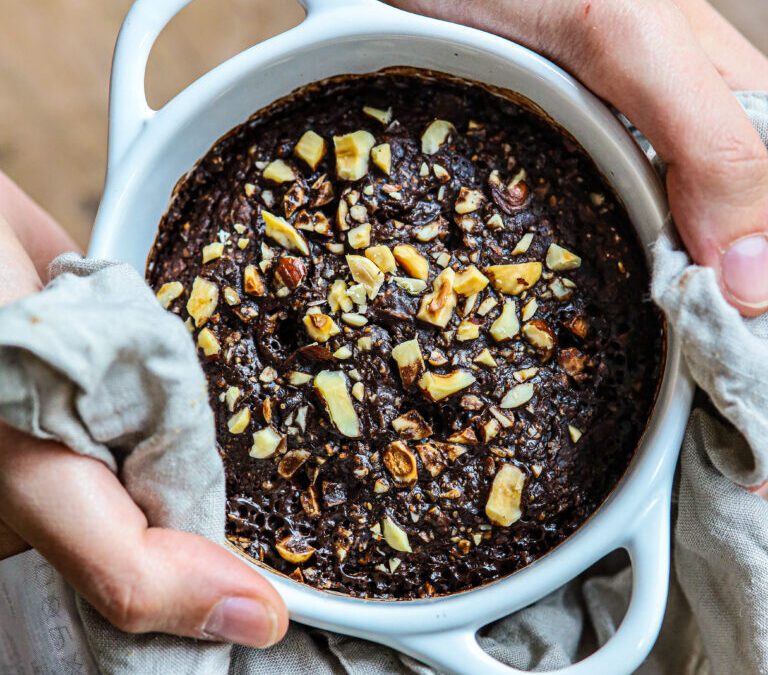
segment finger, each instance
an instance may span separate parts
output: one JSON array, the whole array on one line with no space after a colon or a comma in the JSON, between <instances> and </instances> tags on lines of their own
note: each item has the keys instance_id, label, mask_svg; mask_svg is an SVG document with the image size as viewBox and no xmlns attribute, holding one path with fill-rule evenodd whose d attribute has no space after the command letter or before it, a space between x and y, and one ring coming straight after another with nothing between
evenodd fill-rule
<instances>
[{"instance_id":1,"label":"finger","mask_svg":"<svg viewBox=\"0 0 768 675\"><path fill-rule=\"evenodd\" d=\"M31 547L24 541L0 520L0 561L26 551Z\"/></svg>"},{"instance_id":2,"label":"finger","mask_svg":"<svg viewBox=\"0 0 768 675\"><path fill-rule=\"evenodd\" d=\"M397 4L450 19L459 20L509 37L547 55L577 75L588 87L623 111L650 140L668 165L667 184L673 217L693 260L715 270L726 298L744 314L755 315L768 310L768 152L735 98L700 46L679 8L667 1L647 2L580 0L572 2L550 0L534 3L518 0L497 4L475 1L456 3L443 0L422 3L400 0Z\"/></svg>"},{"instance_id":3,"label":"finger","mask_svg":"<svg viewBox=\"0 0 768 675\"><path fill-rule=\"evenodd\" d=\"M736 90L768 90L768 58L755 47L706 0L674 0L686 17L698 41L710 60L731 89Z\"/></svg>"},{"instance_id":4,"label":"finger","mask_svg":"<svg viewBox=\"0 0 768 675\"><path fill-rule=\"evenodd\" d=\"M0 213L0 307L38 291L43 287L33 262L29 257L9 224Z\"/></svg>"},{"instance_id":5,"label":"finger","mask_svg":"<svg viewBox=\"0 0 768 675\"><path fill-rule=\"evenodd\" d=\"M33 263L39 276L44 282L48 281L47 267L58 254L70 251L78 251L79 247L59 225L56 221L28 196L7 176L0 171L0 214L5 218Z\"/></svg>"},{"instance_id":6,"label":"finger","mask_svg":"<svg viewBox=\"0 0 768 675\"><path fill-rule=\"evenodd\" d=\"M115 477L101 462L74 454L56 443L41 442L11 431L12 439L0 447L0 517L45 557L104 616L117 627L131 633L158 632L234 642L256 647L268 646L280 639L287 629L287 611L278 593L257 573L226 550L199 536L147 526L146 519Z\"/></svg>"}]
</instances>

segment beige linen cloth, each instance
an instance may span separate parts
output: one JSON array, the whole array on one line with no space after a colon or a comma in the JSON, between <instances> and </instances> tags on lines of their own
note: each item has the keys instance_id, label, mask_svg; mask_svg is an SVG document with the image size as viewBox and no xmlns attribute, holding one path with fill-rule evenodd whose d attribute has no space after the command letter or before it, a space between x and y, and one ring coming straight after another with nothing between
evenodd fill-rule
<instances>
[{"instance_id":1,"label":"beige linen cloth","mask_svg":"<svg viewBox=\"0 0 768 675\"><path fill-rule=\"evenodd\" d=\"M126 266L82 260L70 254L54 262L52 283L42 293L0 310L0 418L42 438L59 438L77 452L99 458L115 470L152 524L194 531L221 541L224 524L224 487L203 380L192 342L179 319L161 310L141 278ZM768 316L745 321L721 298L713 271L695 266L666 239L657 244L652 294L680 335L687 363L701 390L689 421L682 451L673 515L673 567L668 608L659 641L639 672L651 674L768 673L768 503L738 485L754 485L768 479ZM129 636L109 626L33 551L0 563L0 672L25 674L112 673L123 675L179 673L244 675L282 673L429 673L430 669L386 647L294 624L283 643L264 651L197 642L163 635ZM483 630L481 644L502 662L524 669L546 670L570 664L610 638L623 617L630 595L631 573L624 560L609 561L537 603ZM739 98L768 145L768 93L743 93Z\"/></svg>"}]
</instances>

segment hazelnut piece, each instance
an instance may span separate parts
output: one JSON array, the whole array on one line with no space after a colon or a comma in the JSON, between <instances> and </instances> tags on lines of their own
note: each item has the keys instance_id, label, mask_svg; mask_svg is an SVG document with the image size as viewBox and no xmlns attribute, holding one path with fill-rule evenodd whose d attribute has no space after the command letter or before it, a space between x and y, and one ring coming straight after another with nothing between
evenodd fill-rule
<instances>
[{"instance_id":1,"label":"hazelnut piece","mask_svg":"<svg viewBox=\"0 0 768 675\"><path fill-rule=\"evenodd\" d=\"M333 136L336 159L336 173L340 180L356 181L362 178L368 171L369 155L375 144L375 139L369 131L361 130L340 136Z\"/></svg>"},{"instance_id":2,"label":"hazelnut piece","mask_svg":"<svg viewBox=\"0 0 768 675\"><path fill-rule=\"evenodd\" d=\"M294 250L305 256L310 253L307 241L301 233L283 218L275 215L265 210L262 210L262 216L266 225L265 230L265 235L288 250Z\"/></svg>"},{"instance_id":3,"label":"hazelnut piece","mask_svg":"<svg viewBox=\"0 0 768 675\"><path fill-rule=\"evenodd\" d=\"M522 516L521 505L521 499L525 481L525 476L519 468L510 464L503 464L494 478L485 509L487 517L493 524L504 527L508 527L519 520Z\"/></svg>"},{"instance_id":4,"label":"hazelnut piece","mask_svg":"<svg viewBox=\"0 0 768 675\"><path fill-rule=\"evenodd\" d=\"M265 179L279 184L281 183L294 181L297 177L292 167L290 167L283 159L278 159L269 163L262 174Z\"/></svg>"},{"instance_id":5,"label":"hazelnut piece","mask_svg":"<svg viewBox=\"0 0 768 675\"><path fill-rule=\"evenodd\" d=\"M425 395L432 401L438 401L448 397L468 387L475 382L475 377L468 371L459 369L448 374L444 375L427 372L420 378L418 384Z\"/></svg>"},{"instance_id":6,"label":"hazelnut piece","mask_svg":"<svg viewBox=\"0 0 768 675\"><path fill-rule=\"evenodd\" d=\"M372 261L365 257L358 255L347 255L346 260L353 278L357 283L362 284L365 288L369 299L375 298L384 282L384 275L381 271Z\"/></svg>"},{"instance_id":7,"label":"hazelnut piece","mask_svg":"<svg viewBox=\"0 0 768 675\"><path fill-rule=\"evenodd\" d=\"M412 551L407 534L404 530L397 525L389 516L385 516L382 521L382 530L385 541L390 547L397 551L411 553Z\"/></svg>"},{"instance_id":8,"label":"hazelnut piece","mask_svg":"<svg viewBox=\"0 0 768 675\"><path fill-rule=\"evenodd\" d=\"M468 296L478 293L484 289L489 284L489 280L475 265L471 265L456 274L454 286L455 292L461 295Z\"/></svg>"},{"instance_id":9,"label":"hazelnut piece","mask_svg":"<svg viewBox=\"0 0 768 675\"><path fill-rule=\"evenodd\" d=\"M504 303L501 313L491 326L490 332L495 341L500 342L510 339L517 335L520 329L519 321L517 317L516 308L514 301L508 301Z\"/></svg>"},{"instance_id":10,"label":"hazelnut piece","mask_svg":"<svg viewBox=\"0 0 768 675\"><path fill-rule=\"evenodd\" d=\"M340 329L331 317L325 314L318 313L304 315L303 322L308 334L314 340L321 343L327 342L331 337L340 333Z\"/></svg>"},{"instance_id":11,"label":"hazelnut piece","mask_svg":"<svg viewBox=\"0 0 768 675\"><path fill-rule=\"evenodd\" d=\"M373 147L371 151L371 156L373 163L387 175L391 174L391 163L392 157L390 144L386 143Z\"/></svg>"},{"instance_id":12,"label":"hazelnut piece","mask_svg":"<svg viewBox=\"0 0 768 675\"><path fill-rule=\"evenodd\" d=\"M427 280L429 273L429 262L414 246L406 244L399 244L393 248L393 255L397 262L411 277L422 280Z\"/></svg>"},{"instance_id":13,"label":"hazelnut piece","mask_svg":"<svg viewBox=\"0 0 768 675\"><path fill-rule=\"evenodd\" d=\"M358 438L361 434L359 420L349 393L346 375L341 371L325 371L320 372L315 378L314 385L315 389L325 406L331 420L340 433L351 438Z\"/></svg>"},{"instance_id":14,"label":"hazelnut piece","mask_svg":"<svg viewBox=\"0 0 768 675\"><path fill-rule=\"evenodd\" d=\"M376 120L385 126L391 122L392 118L392 109L390 108L384 110L369 106L364 106L363 109L364 114Z\"/></svg>"},{"instance_id":15,"label":"hazelnut piece","mask_svg":"<svg viewBox=\"0 0 768 675\"><path fill-rule=\"evenodd\" d=\"M457 297L454 289L455 273L452 268L446 268L433 280L433 292L423 297L417 314L417 318L427 323L443 328L449 323L457 303Z\"/></svg>"},{"instance_id":16,"label":"hazelnut piece","mask_svg":"<svg viewBox=\"0 0 768 675\"><path fill-rule=\"evenodd\" d=\"M530 401L534 393L534 384L527 382L512 387L504 396L499 404L502 409L511 409L519 407Z\"/></svg>"},{"instance_id":17,"label":"hazelnut piece","mask_svg":"<svg viewBox=\"0 0 768 675\"><path fill-rule=\"evenodd\" d=\"M325 140L314 131L308 129L299 140L294 149L294 154L305 162L313 170L315 170L325 154L326 148Z\"/></svg>"},{"instance_id":18,"label":"hazelnut piece","mask_svg":"<svg viewBox=\"0 0 768 675\"><path fill-rule=\"evenodd\" d=\"M388 445L383 454L383 463L395 482L400 485L411 487L417 480L417 466L415 456L406 445L401 441L394 441Z\"/></svg>"},{"instance_id":19,"label":"hazelnut piece","mask_svg":"<svg viewBox=\"0 0 768 675\"><path fill-rule=\"evenodd\" d=\"M456 129L452 123L445 120L437 120L432 121L421 136L421 145L422 153L429 155L437 153L440 148L448 139L451 133L455 133Z\"/></svg>"},{"instance_id":20,"label":"hazelnut piece","mask_svg":"<svg viewBox=\"0 0 768 675\"><path fill-rule=\"evenodd\" d=\"M278 541L275 547L278 553L284 560L297 565L307 562L315 553L316 549L305 542L292 536L288 536Z\"/></svg>"},{"instance_id":21,"label":"hazelnut piece","mask_svg":"<svg viewBox=\"0 0 768 675\"><path fill-rule=\"evenodd\" d=\"M182 294L184 289L183 285L179 281L174 281L163 284L157 292L156 296L162 307L166 309L170 306L170 304Z\"/></svg>"},{"instance_id":22,"label":"hazelnut piece","mask_svg":"<svg viewBox=\"0 0 768 675\"><path fill-rule=\"evenodd\" d=\"M253 444L249 454L252 457L258 459L265 459L273 456L280 446L284 441L284 437L278 433L275 429L270 426L253 433Z\"/></svg>"},{"instance_id":23,"label":"hazelnut piece","mask_svg":"<svg viewBox=\"0 0 768 675\"><path fill-rule=\"evenodd\" d=\"M207 328L203 328L198 335L197 344L198 348L202 349L205 356L207 357L214 356L220 352L220 343L211 330Z\"/></svg>"},{"instance_id":24,"label":"hazelnut piece","mask_svg":"<svg viewBox=\"0 0 768 675\"><path fill-rule=\"evenodd\" d=\"M396 261L390 249L385 245L378 245L365 249L365 256L370 260L385 274L395 271L396 267Z\"/></svg>"},{"instance_id":25,"label":"hazelnut piece","mask_svg":"<svg viewBox=\"0 0 768 675\"><path fill-rule=\"evenodd\" d=\"M404 439L409 440L422 440L427 438L432 435L433 431L431 427L416 410L412 410L396 418L392 422L392 426L397 433Z\"/></svg>"},{"instance_id":26,"label":"hazelnut piece","mask_svg":"<svg viewBox=\"0 0 768 675\"><path fill-rule=\"evenodd\" d=\"M421 350L417 339L413 339L402 343L393 348L392 355L397 363L403 385L406 388L411 387L425 370L425 366Z\"/></svg>"},{"instance_id":27,"label":"hazelnut piece","mask_svg":"<svg viewBox=\"0 0 768 675\"><path fill-rule=\"evenodd\" d=\"M213 314L217 306L219 295L218 287L212 282L199 276L194 279L191 293L187 303L186 308L189 314L195 322L196 327L200 327L204 325Z\"/></svg>"},{"instance_id":28,"label":"hazelnut piece","mask_svg":"<svg viewBox=\"0 0 768 675\"><path fill-rule=\"evenodd\" d=\"M566 271L575 269L580 267L582 262L581 258L570 251L556 244L552 243L549 247L546 256L546 264L548 268L554 271Z\"/></svg>"},{"instance_id":29,"label":"hazelnut piece","mask_svg":"<svg viewBox=\"0 0 768 675\"><path fill-rule=\"evenodd\" d=\"M494 288L504 294L509 295L517 295L534 286L541 277L542 266L541 262L527 262L516 264L496 265L486 268L486 272L490 278Z\"/></svg>"},{"instance_id":30,"label":"hazelnut piece","mask_svg":"<svg viewBox=\"0 0 768 675\"><path fill-rule=\"evenodd\" d=\"M252 265L247 265L244 269L243 277L244 289L247 294L255 296L263 296L266 292L266 288L262 279L257 269Z\"/></svg>"},{"instance_id":31,"label":"hazelnut piece","mask_svg":"<svg viewBox=\"0 0 768 675\"><path fill-rule=\"evenodd\" d=\"M281 477L288 479L292 477L296 472L307 460L310 456L310 452L303 450L293 450L286 453L281 459L278 465L278 472Z\"/></svg>"}]
</instances>

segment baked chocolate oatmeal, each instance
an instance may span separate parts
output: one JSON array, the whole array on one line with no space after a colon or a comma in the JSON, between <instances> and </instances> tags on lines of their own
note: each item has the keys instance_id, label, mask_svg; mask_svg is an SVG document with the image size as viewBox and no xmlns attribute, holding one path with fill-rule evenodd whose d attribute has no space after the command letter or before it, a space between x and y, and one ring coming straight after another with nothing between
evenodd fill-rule
<instances>
[{"instance_id":1,"label":"baked chocolate oatmeal","mask_svg":"<svg viewBox=\"0 0 768 675\"><path fill-rule=\"evenodd\" d=\"M573 533L606 498L629 464L653 404L663 353L663 323L648 298L649 270L626 213L584 153L539 116L474 84L401 72L340 78L307 88L261 112L223 138L178 185L149 260L148 278L163 305L184 319L196 342L207 378L227 480L227 538L245 554L314 587L373 598L413 598L458 592L507 575L541 557Z\"/></svg>"}]
</instances>

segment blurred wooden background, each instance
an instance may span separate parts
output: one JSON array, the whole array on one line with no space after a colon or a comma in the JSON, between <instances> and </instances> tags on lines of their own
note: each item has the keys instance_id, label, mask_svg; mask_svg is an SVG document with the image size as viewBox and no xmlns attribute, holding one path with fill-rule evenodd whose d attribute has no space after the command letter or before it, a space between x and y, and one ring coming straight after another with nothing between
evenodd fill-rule
<instances>
[{"instance_id":1,"label":"blurred wooden background","mask_svg":"<svg viewBox=\"0 0 768 675\"><path fill-rule=\"evenodd\" d=\"M106 150L108 81L111 55L118 28L132 0L0 0L0 166L62 223L82 246L86 245L102 186ZM295 0L197 0L167 28L151 56L147 84L150 103L157 107L212 66L252 44L299 23L303 14ZM759 47L768 53L768 0L715 0L715 4Z\"/></svg>"}]
</instances>

